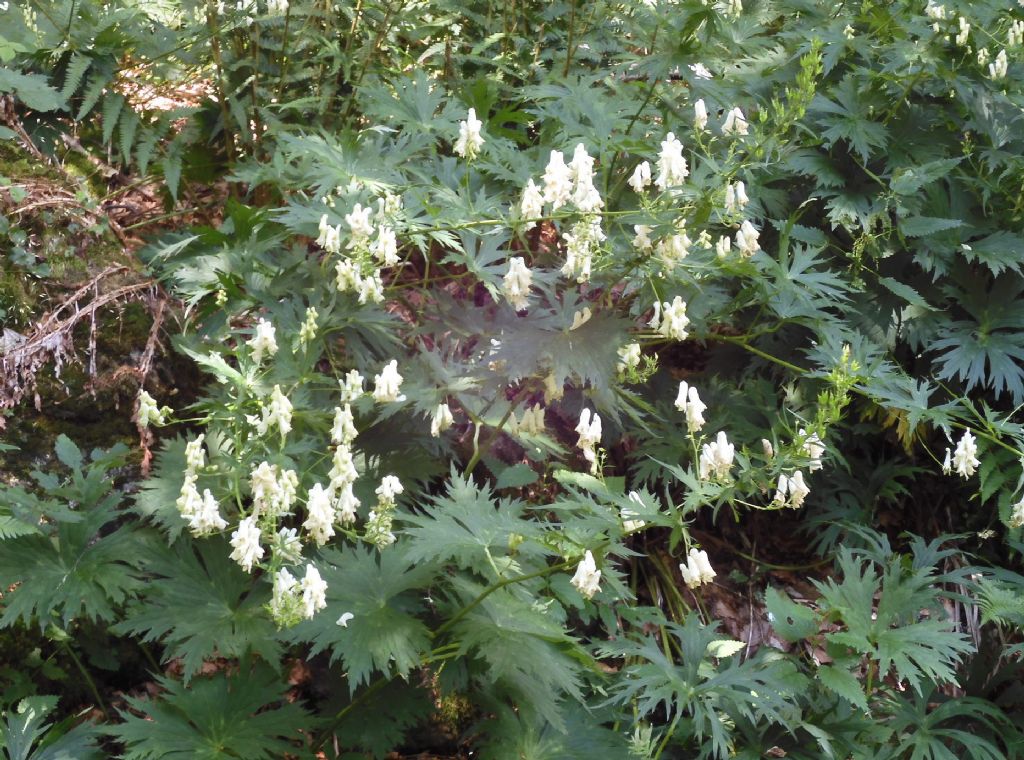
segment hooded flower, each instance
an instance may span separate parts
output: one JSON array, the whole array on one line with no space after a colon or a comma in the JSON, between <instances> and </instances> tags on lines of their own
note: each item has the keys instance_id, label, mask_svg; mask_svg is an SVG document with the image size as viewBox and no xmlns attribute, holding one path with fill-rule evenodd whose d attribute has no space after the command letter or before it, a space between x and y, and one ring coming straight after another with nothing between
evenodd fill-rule
<instances>
[{"instance_id":1,"label":"hooded flower","mask_svg":"<svg viewBox=\"0 0 1024 760\"><path fill-rule=\"evenodd\" d=\"M252 350L252 359L258 366L262 361L264 354L271 356L275 355L278 349L275 334L275 329L273 324L260 317L255 327L255 333L251 339L246 343Z\"/></svg>"},{"instance_id":2,"label":"hooded flower","mask_svg":"<svg viewBox=\"0 0 1024 760\"><path fill-rule=\"evenodd\" d=\"M953 467L960 476L965 479L973 475L981 462L977 458L978 448L976 444L976 439L968 429L964 433L957 445L952 458Z\"/></svg>"},{"instance_id":3,"label":"hooded flower","mask_svg":"<svg viewBox=\"0 0 1024 760\"><path fill-rule=\"evenodd\" d=\"M741 109L736 106L727 113L726 118L722 125L722 133L725 135L742 136L748 134L748 123Z\"/></svg>"},{"instance_id":4,"label":"hooded flower","mask_svg":"<svg viewBox=\"0 0 1024 760\"><path fill-rule=\"evenodd\" d=\"M543 216L543 209L544 197L541 191L531 178L524 189L520 205L520 212L523 219L536 219ZM524 228L528 230L536 226L536 221L529 221Z\"/></svg>"},{"instance_id":5,"label":"hooded flower","mask_svg":"<svg viewBox=\"0 0 1024 760\"><path fill-rule=\"evenodd\" d=\"M232 534L230 543L233 548L229 558L235 561L247 572L251 572L253 566L256 561L263 557L264 551L259 542L261 531L256 525L254 515L242 520L237 528Z\"/></svg>"},{"instance_id":6,"label":"hooded flower","mask_svg":"<svg viewBox=\"0 0 1024 760\"><path fill-rule=\"evenodd\" d=\"M471 160L477 156L485 141L481 133L482 123L477 117L474 108L469 108L466 120L461 122L459 136L454 146L454 150L458 155Z\"/></svg>"},{"instance_id":7,"label":"hooded flower","mask_svg":"<svg viewBox=\"0 0 1024 760\"><path fill-rule=\"evenodd\" d=\"M706 480L710 478L721 480L728 478L734 461L735 448L733 444L729 443L724 431L719 431L714 442L704 444L699 460L699 475L702 480Z\"/></svg>"},{"instance_id":8,"label":"hooded flower","mask_svg":"<svg viewBox=\"0 0 1024 760\"><path fill-rule=\"evenodd\" d=\"M703 413L707 407L700 399L696 387L688 385L685 381L681 381L675 405L678 410L684 412L687 423L688 432L693 433L699 431L705 423Z\"/></svg>"},{"instance_id":9,"label":"hooded flower","mask_svg":"<svg viewBox=\"0 0 1024 760\"><path fill-rule=\"evenodd\" d=\"M704 99L698 99L694 104L694 127L697 132L701 132L706 129L708 121L708 114Z\"/></svg>"},{"instance_id":10,"label":"hooded flower","mask_svg":"<svg viewBox=\"0 0 1024 760\"><path fill-rule=\"evenodd\" d=\"M650 185L652 180L651 167L649 162L645 161L636 166L628 182L628 183L635 192L641 193Z\"/></svg>"},{"instance_id":11,"label":"hooded flower","mask_svg":"<svg viewBox=\"0 0 1024 760\"><path fill-rule=\"evenodd\" d=\"M403 380L397 369L397 360L391 360L374 379L375 385L372 397L379 403L401 401L405 399L404 395L399 395L399 390Z\"/></svg>"},{"instance_id":12,"label":"hooded flower","mask_svg":"<svg viewBox=\"0 0 1024 760\"><path fill-rule=\"evenodd\" d=\"M431 427L431 435L434 437L439 437L441 433L450 428L454 422L453 416L448 403L440 403L437 407L432 418Z\"/></svg>"},{"instance_id":13,"label":"hooded flower","mask_svg":"<svg viewBox=\"0 0 1024 760\"><path fill-rule=\"evenodd\" d=\"M590 409L584 408L581 413L579 422L575 430L579 435L578 446L583 451L584 457L591 465L591 473L596 472L597 463L595 450L595 446L600 443L602 432L601 418L596 413L592 413Z\"/></svg>"},{"instance_id":14,"label":"hooded flower","mask_svg":"<svg viewBox=\"0 0 1024 760\"><path fill-rule=\"evenodd\" d=\"M686 564L680 563L679 567L684 581L688 587L692 589L706 583L711 583L716 575L704 550L699 550L694 547L689 550Z\"/></svg>"},{"instance_id":15,"label":"hooded flower","mask_svg":"<svg viewBox=\"0 0 1024 760\"><path fill-rule=\"evenodd\" d=\"M584 598L591 599L600 589L599 585L601 576L601 571L597 570L594 558L590 550L587 550L583 558L578 565L576 572L571 580L572 584Z\"/></svg>"},{"instance_id":16,"label":"hooded flower","mask_svg":"<svg viewBox=\"0 0 1024 760\"><path fill-rule=\"evenodd\" d=\"M661 150L657 164L658 174L654 181L655 185L662 190L682 184L689 173L686 161L682 154L683 146L670 131L661 145Z\"/></svg>"},{"instance_id":17,"label":"hooded flower","mask_svg":"<svg viewBox=\"0 0 1024 760\"><path fill-rule=\"evenodd\" d=\"M331 493L324 489L320 483L316 483L310 490L308 494L306 507L307 513L307 518L302 526L318 546L323 546L335 533L333 526L335 515L331 500Z\"/></svg>"},{"instance_id":18,"label":"hooded flower","mask_svg":"<svg viewBox=\"0 0 1024 760\"><path fill-rule=\"evenodd\" d=\"M571 169L566 165L563 155L560 151L552 150L543 178L544 184L544 191L543 196L545 203L552 203L552 211L556 210L570 200L573 188Z\"/></svg>"},{"instance_id":19,"label":"hooded flower","mask_svg":"<svg viewBox=\"0 0 1024 760\"><path fill-rule=\"evenodd\" d=\"M522 257L512 257L509 261L509 270L504 277L503 282L504 286L503 290L506 298L516 311L521 311L528 308L528 298L532 280L532 273Z\"/></svg>"}]
</instances>

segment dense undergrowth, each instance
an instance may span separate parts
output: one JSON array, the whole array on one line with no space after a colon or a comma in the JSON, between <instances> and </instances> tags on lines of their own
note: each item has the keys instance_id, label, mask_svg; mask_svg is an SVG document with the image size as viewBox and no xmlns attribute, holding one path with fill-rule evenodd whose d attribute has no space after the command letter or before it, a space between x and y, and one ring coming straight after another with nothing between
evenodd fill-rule
<instances>
[{"instance_id":1,"label":"dense undergrowth","mask_svg":"<svg viewBox=\"0 0 1024 760\"><path fill-rule=\"evenodd\" d=\"M33 0L4 8L0 40L1 139L78 186L69 192L85 287L57 286L52 236L25 176L4 178L1 405L12 424L56 365L96 359L94 321L130 299L154 315L117 378L132 389L138 441L86 451L65 434L28 477L9 472L0 491L0 649L4 678L0 743L8 757L385 757L392 751L495 758L1012 758L1023 754L1024 496L1024 245L1022 9L992 2L476 2L63 2ZM89 257L114 240L135 262L100 269ZM198 386L177 369L187 363L206 377Z\"/></svg>"}]
</instances>

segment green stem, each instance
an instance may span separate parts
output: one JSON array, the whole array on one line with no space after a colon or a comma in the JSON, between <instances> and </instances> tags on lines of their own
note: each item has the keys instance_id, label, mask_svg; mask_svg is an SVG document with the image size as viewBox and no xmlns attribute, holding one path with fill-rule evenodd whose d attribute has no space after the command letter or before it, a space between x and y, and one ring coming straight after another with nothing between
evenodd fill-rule
<instances>
[{"instance_id":1,"label":"green stem","mask_svg":"<svg viewBox=\"0 0 1024 760\"><path fill-rule=\"evenodd\" d=\"M66 640L63 644L65 650L71 658L83 677L98 707L105 716L109 718L109 713L97 687L95 682L82 662L68 642Z\"/></svg>"}]
</instances>

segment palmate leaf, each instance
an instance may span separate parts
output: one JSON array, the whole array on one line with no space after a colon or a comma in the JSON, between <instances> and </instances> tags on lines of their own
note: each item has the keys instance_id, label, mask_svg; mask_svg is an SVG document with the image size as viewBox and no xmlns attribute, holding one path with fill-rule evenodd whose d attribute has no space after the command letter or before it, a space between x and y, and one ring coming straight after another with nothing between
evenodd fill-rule
<instances>
[{"instance_id":1,"label":"palmate leaf","mask_svg":"<svg viewBox=\"0 0 1024 760\"><path fill-rule=\"evenodd\" d=\"M530 594L519 595L509 586L488 595L453 628L451 635L461 643L461 651L484 665L483 681L488 684L498 684L528 719L534 722L550 721L561 731L564 727L559 705L566 695L581 701L581 663L589 661L589 657L576 641L565 632L559 617L549 609L538 608ZM468 599L479 599L486 588L463 581L458 583L461 595Z\"/></svg>"},{"instance_id":2,"label":"palmate leaf","mask_svg":"<svg viewBox=\"0 0 1024 760\"><path fill-rule=\"evenodd\" d=\"M97 748L96 741L100 733L97 727L89 723L74 726L75 717L69 718L56 724L49 724L45 721L57 705L57 697L42 696L24 698L14 710L6 711L0 724L0 755L6 760L98 760L104 755Z\"/></svg>"},{"instance_id":3,"label":"palmate leaf","mask_svg":"<svg viewBox=\"0 0 1024 760\"><path fill-rule=\"evenodd\" d=\"M285 634L291 640L311 643L312 655L329 649L331 662L341 660L346 669L351 690L368 681L374 672L404 675L420 664L422 655L430 649L429 630L420 619L424 612L424 588L429 586L439 567L429 562L414 563L407 555L405 542L400 540L382 552L360 548L324 551L317 565L327 585L327 608L308 621L304 621ZM345 612L353 616L344 627L336 623Z\"/></svg>"},{"instance_id":4,"label":"palmate leaf","mask_svg":"<svg viewBox=\"0 0 1024 760\"><path fill-rule=\"evenodd\" d=\"M784 257L779 262L772 258L764 257L759 259L763 277L758 283L765 301L776 314L783 319L805 318L818 319L829 317L828 310L845 300L849 285L839 276L826 268L826 262L820 251L801 245L793 247L792 258Z\"/></svg>"},{"instance_id":5,"label":"palmate leaf","mask_svg":"<svg viewBox=\"0 0 1024 760\"><path fill-rule=\"evenodd\" d=\"M432 497L432 505L424 507L422 514L404 515L402 519L411 526L404 531L410 538L407 556L411 562L432 561L453 562L462 569L479 571L498 581L488 569L510 551L510 538L514 535L530 538L540 533L537 523L523 519L524 505L517 500L502 499L496 502L487 488L477 486L470 478L460 475L453 469L447 487L447 494ZM520 552L536 552L536 544L525 542L518 548Z\"/></svg>"},{"instance_id":6,"label":"palmate leaf","mask_svg":"<svg viewBox=\"0 0 1024 760\"><path fill-rule=\"evenodd\" d=\"M99 620L111 620L115 614L115 608L142 588L141 568L146 552L144 548L150 543L145 533L126 525L104 536L103 529L120 517L110 505L86 512L80 522L62 522L53 536L27 535L7 541L0 552L0 586L6 589L16 586L13 591L5 593L3 614L0 618L0 628L21 620L28 624L35 618L43 628L53 614L59 615L65 627L78 616Z\"/></svg>"},{"instance_id":7,"label":"palmate leaf","mask_svg":"<svg viewBox=\"0 0 1024 760\"><path fill-rule=\"evenodd\" d=\"M181 540L172 548L156 548L147 559L145 569L149 575L144 598L128 610L124 621L113 627L114 632L141 636L143 641L161 641L166 647L166 659L181 658L186 685L206 659L218 656L237 658L252 650L274 666L280 660L281 649L273 624L262 606L270 600L267 584L256 582L229 558L230 548L224 540L208 539L199 542Z\"/></svg>"},{"instance_id":8,"label":"palmate leaf","mask_svg":"<svg viewBox=\"0 0 1024 760\"><path fill-rule=\"evenodd\" d=\"M224 672L196 679L188 686L169 678L158 677L157 682L165 692L156 699L125 698L131 710L145 716L140 717L127 711L120 711L124 722L109 729L110 734L125 744L125 752L119 756L127 760L220 760L224 758L245 758L249 760L275 760L297 751L297 745L303 738L300 732L312 728L316 723L300 705L285 699L287 687L270 667L261 665L251 668L244 662L238 672L229 676Z\"/></svg>"}]
</instances>

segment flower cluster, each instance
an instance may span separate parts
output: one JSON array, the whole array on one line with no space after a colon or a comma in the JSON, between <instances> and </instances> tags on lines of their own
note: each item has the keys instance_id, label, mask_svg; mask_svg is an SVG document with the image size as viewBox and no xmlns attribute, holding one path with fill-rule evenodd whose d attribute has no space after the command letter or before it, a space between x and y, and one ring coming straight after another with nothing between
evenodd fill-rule
<instances>
[{"instance_id":1,"label":"flower cluster","mask_svg":"<svg viewBox=\"0 0 1024 760\"><path fill-rule=\"evenodd\" d=\"M255 327L255 332L252 338L246 343L252 350L252 359L259 366L262 362L264 354L273 357L278 350L278 346L276 342L276 332L273 324L260 317Z\"/></svg>"},{"instance_id":2,"label":"flower cluster","mask_svg":"<svg viewBox=\"0 0 1024 760\"><path fill-rule=\"evenodd\" d=\"M396 476L389 475L384 477L375 492L378 498L377 504L374 510L370 511L365 529L365 540L381 549L392 544L396 539L392 531L393 515L397 505L396 496L404 492L404 487Z\"/></svg>"},{"instance_id":3,"label":"flower cluster","mask_svg":"<svg viewBox=\"0 0 1024 760\"><path fill-rule=\"evenodd\" d=\"M271 601L269 607L272 617L282 627L293 625L303 618L310 619L319 611L326 607L326 595L327 585L314 565L308 563L302 582L298 581L287 568L282 568L275 574Z\"/></svg>"},{"instance_id":4,"label":"flower cluster","mask_svg":"<svg viewBox=\"0 0 1024 760\"><path fill-rule=\"evenodd\" d=\"M202 536L223 530L227 527L226 521L220 516L218 503L209 489L204 489L201 496L197 488L198 470L205 465L205 451L203 447L204 435L200 434L197 438L187 443L185 452L186 464L183 484L175 506L188 524L193 536Z\"/></svg>"},{"instance_id":5,"label":"flower cluster","mask_svg":"<svg viewBox=\"0 0 1024 760\"><path fill-rule=\"evenodd\" d=\"M373 398L379 403L405 401L405 396L398 393L404 378L398 373L397 360L391 360L382 370L380 374L375 375L374 379L375 385L373 392Z\"/></svg>"},{"instance_id":6,"label":"flower cluster","mask_svg":"<svg viewBox=\"0 0 1024 760\"><path fill-rule=\"evenodd\" d=\"M780 507L800 508L810 491L804 480L802 471L797 471L791 476L780 474L777 485L776 493L773 500L773 504Z\"/></svg>"},{"instance_id":7,"label":"flower cluster","mask_svg":"<svg viewBox=\"0 0 1024 760\"><path fill-rule=\"evenodd\" d=\"M647 325L665 337L680 341L685 340L688 336L687 328L690 321L686 314L686 304L679 296L675 296L672 302L655 302L654 309L654 315Z\"/></svg>"},{"instance_id":8,"label":"flower cluster","mask_svg":"<svg viewBox=\"0 0 1024 760\"><path fill-rule=\"evenodd\" d=\"M545 417L543 407L539 404L535 404L531 407L528 407L523 413L522 419L518 420L515 413L511 414L508 421L507 428L510 433L514 435L524 434L531 435L539 435L543 433L545 429Z\"/></svg>"},{"instance_id":9,"label":"flower cluster","mask_svg":"<svg viewBox=\"0 0 1024 760\"><path fill-rule=\"evenodd\" d=\"M681 381L675 404L676 409L684 413L687 424L688 432L692 434L700 430L705 424L703 413L707 408L700 398L696 387L688 385L685 381Z\"/></svg>"},{"instance_id":10,"label":"flower cluster","mask_svg":"<svg viewBox=\"0 0 1024 760\"><path fill-rule=\"evenodd\" d=\"M949 474L953 468L964 479L972 476L981 464L977 457L978 449L975 436L967 429L960 440L951 456L950 448L947 448L943 467L944 474Z\"/></svg>"},{"instance_id":11,"label":"flower cluster","mask_svg":"<svg viewBox=\"0 0 1024 760\"><path fill-rule=\"evenodd\" d=\"M728 440L724 431L718 431L715 441L703 445L698 467L699 477L703 480L711 479L720 480L728 479L734 462L735 448Z\"/></svg>"},{"instance_id":12,"label":"flower cluster","mask_svg":"<svg viewBox=\"0 0 1024 760\"><path fill-rule=\"evenodd\" d=\"M690 548L686 563L680 563L679 568L685 583L689 588L694 589L705 583L711 583L717 575L710 563L706 551Z\"/></svg>"},{"instance_id":13,"label":"flower cluster","mask_svg":"<svg viewBox=\"0 0 1024 760\"><path fill-rule=\"evenodd\" d=\"M277 427L282 443L292 428L292 417L293 407L288 399L282 392L279 385L275 385L272 391L270 405L262 408L260 417L253 415L246 415L247 422L254 427L256 432L260 436L265 436L271 427Z\"/></svg>"},{"instance_id":14,"label":"flower cluster","mask_svg":"<svg viewBox=\"0 0 1024 760\"><path fill-rule=\"evenodd\" d=\"M527 309L529 304L528 298L532 280L532 274L522 257L511 257L509 261L509 270L504 277L504 293L506 298L516 311L521 311Z\"/></svg>"},{"instance_id":15,"label":"flower cluster","mask_svg":"<svg viewBox=\"0 0 1024 760\"><path fill-rule=\"evenodd\" d=\"M152 424L161 425L165 424L165 416L173 411L168 407L159 408L154 398L144 389L140 389L138 396L138 406L136 416L136 421L138 425L144 428Z\"/></svg>"}]
</instances>

